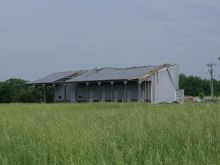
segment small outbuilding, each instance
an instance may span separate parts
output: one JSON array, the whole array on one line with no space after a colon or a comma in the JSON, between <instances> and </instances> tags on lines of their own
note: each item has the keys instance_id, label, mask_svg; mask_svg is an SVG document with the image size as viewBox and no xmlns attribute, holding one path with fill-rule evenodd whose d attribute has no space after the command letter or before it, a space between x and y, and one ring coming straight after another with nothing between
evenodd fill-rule
<instances>
[{"instance_id":1,"label":"small outbuilding","mask_svg":"<svg viewBox=\"0 0 220 165\"><path fill-rule=\"evenodd\" d=\"M55 102L128 102L137 101L155 103L163 103L182 102L184 95L184 91L179 89L179 65L173 64L163 64L165 65L153 66L127 67L123 68L116 68L108 67L99 69L71 71L67 72L62 72L54 73L38 80L28 83L30 85L42 86L45 88L48 86L55 86L55 94L54 98ZM44 100L46 99L45 96L45 89L44 92Z\"/></svg>"}]
</instances>

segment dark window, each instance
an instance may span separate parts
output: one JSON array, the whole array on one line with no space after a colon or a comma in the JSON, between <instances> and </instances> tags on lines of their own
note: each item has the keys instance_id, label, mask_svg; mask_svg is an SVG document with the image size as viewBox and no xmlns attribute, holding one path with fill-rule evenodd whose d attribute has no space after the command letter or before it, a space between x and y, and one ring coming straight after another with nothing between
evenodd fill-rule
<instances>
[{"instance_id":1,"label":"dark window","mask_svg":"<svg viewBox=\"0 0 220 165\"><path fill-rule=\"evenodd\" d=\"M83 98L80 94L78 97L78 99L82 99Z\"/></svg>"}]
</instances>

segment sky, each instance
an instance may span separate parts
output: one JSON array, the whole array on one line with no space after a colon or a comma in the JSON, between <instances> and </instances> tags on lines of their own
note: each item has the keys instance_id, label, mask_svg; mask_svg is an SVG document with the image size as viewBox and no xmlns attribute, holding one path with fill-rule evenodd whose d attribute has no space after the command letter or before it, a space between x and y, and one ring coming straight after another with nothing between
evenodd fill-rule
<instances>
[{"instance_id":1,"label":"sky","mask_svg":"<svg viewBox=\"0 0 220 165\"><path fill-rule=\"evenodd\" d=\"M10 78L21 78L27 80L34 80L53 72L106 67L120 67L150 65L157 65L165 63L175 63L180 65L180 70L183 74L200 76L207 79L209 76L206 64L212 62L220 64L218 58L220 55L220 0L61 0L0 0L0 81ZM216 79L220 73L220 68L217 64L215 71Z\"/></svg>"}]
</instances>

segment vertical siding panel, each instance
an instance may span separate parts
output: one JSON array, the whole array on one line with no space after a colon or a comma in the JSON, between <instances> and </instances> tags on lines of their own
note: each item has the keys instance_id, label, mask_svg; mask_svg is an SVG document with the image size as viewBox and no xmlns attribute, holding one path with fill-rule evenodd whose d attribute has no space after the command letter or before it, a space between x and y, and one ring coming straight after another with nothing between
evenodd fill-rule
<instances>
[{"instance_id":1,"label":"vertical siding panel","mask_svg":"<svg viewBox=\"0 0 220 165\"><path fill-rule=\"evenodd\" d=\"M173 84L167 71L168 70L163 70L159 72L158 71L158 75L156 73L153 77L154 79L153 84L154 84L152 88L154 88L151 90L155 91L155 98L154 103L166 102L170 103L175 101L175 97L176 89L178 89L179 77L179 72L178 65L174 65L176 66L171 66L169 69L169 71L174 81L175 85ZM158 76L158 80L160 81L157 81L157 76ZM156 77L156 82L155 80Z\"/></svg>"}]
</instances>

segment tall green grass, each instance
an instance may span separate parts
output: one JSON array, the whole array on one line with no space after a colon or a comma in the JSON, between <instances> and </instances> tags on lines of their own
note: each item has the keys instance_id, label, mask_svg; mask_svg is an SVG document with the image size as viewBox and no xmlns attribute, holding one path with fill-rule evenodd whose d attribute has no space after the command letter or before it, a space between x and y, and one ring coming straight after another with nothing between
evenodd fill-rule
<instances>
[{"instance_id":1,"label":"tall green grass","mask_svg":"<svg viewBox=\"0 0 220 165\"><path fill-rule=\"evenodd\" d=\"M138 103L118 104L100 104L53 104L49 105L43 104L12 104L0 105L0 165L8 164L27 165L38 164L42 165L47 164L130 164L165 164L169 165L178 164L184 164L188 165L193 164L220 164L220 104L197 104L175 105L154 105Z\"/></svg>"}]
</instances>

